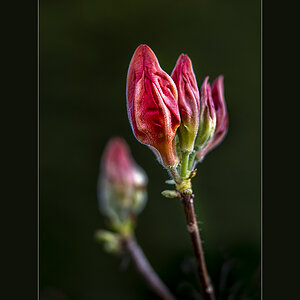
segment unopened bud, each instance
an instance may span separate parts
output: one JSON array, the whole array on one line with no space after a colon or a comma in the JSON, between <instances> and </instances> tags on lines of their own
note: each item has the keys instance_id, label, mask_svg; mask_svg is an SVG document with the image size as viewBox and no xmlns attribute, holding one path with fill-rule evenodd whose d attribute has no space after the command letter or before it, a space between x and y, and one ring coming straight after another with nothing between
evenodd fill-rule
<instances>
[{"instance_id":1,"label":"unopened bud","mask_svg":"<svg viewBox=\"0 0 300 300\"><path fill-rule=\"evenodd\" d=\"M147 186L147 177L144 171L136 164L131 156L130 151L125 141L120 138L112 138L109 142L104 152L101 163L101 170L98 187L99 201L100 210L110 219L111 223L123 223L141 212L145 205L147 197L146 184Z\"/></svg>"},{"instance_id":2,"label":"unopened bud","mask_svg":"<svg viewBox=\"0 0 300 300\"><path fill-rule=\"evenodd\" d=\"M197 159L201 161L209 151L213 150L216 147L222 142L226 135L228 128L228 115L226 107L225 99L224 94L223 76L219 76L214 82L211 90L216 116L216 126L214 134L212 138L197 154Z\"/></svg>"},{"instance_id":3,"label":"unopened bud","mask_svg":"<svg viewBox=\"0 0 300 300\"><path fill-rule=\"evenodd\" d=\"M203 84L201 88L201 104L199 122L199 127L195 143L195 150L198 151L204 148L209 142L212 138L214 134L216 126L216 115L210 86L208 82L208 77L206 77Z\"/></svg>"},{"instance_id":4,"label":"unopened bud","mask_svg":"<svg viewBox=\"0 0 300 300\"><path fill-rule=\"evenodd\" d=\"M155 153L160 163L167 167L178 165L178 158L176 153L174 139L177 129L180 124L180 117L178 105L178 99L176 86L172 79L166 72L162 70L154 53L147 45L140 45L135 51L130 63L127 78L127 108L129 120L135 137L142 143L149 146L151 150Z\"/></svg>"},{"instance_id":5,"label":"unopened bud","mask_svg":"<svg viewBox=\"0 0 300 300\"><path fill-rule=\"evenodd\" d=\"M181 152L192 152L194 148L194 142L197 134L199 123L200 99L199 92L195 75L193 70L192 63L189 57L185 54L181 54L172 72L171 76L175 83L178 91L178 102L181 119L181 123L177 132L179 139L179 148Z\"/></svg>"}]
</instances>

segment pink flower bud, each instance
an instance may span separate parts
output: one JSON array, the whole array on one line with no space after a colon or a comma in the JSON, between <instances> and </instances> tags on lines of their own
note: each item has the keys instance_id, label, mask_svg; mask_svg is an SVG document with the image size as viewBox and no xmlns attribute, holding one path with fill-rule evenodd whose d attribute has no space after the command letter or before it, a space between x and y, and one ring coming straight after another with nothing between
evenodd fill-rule
<instances>
[{"instance_id":1,"label":"pink flower bud","mask_svg":"<svg viewBox=\"0 0 300 300\"><path fill-rule=\"evenodd\" d=\"M212 93L210 85L208 82L209 77L207 76L204 81L201 88L201 104L199 122L199 128L197 136L195 142L195 150L198 151L204 148L214 136L216 125L216 113L212 96Z\"/></svg>"},{"instance_id":2,"label":"pink flower bud","mask_svg":"<svg viewBox=\"0 0 300 300\"><path fill-rule=\"evenodd\" d=\"M214 82L212 86L212 96L216 113L216 128L213 137L209 142L202 150L197 153L197 158L201 161L207 153L213 149L221 143L225 136L227 132L228 126L228 115L224 95L224 89L223 80L224 80L223 76L219 76Z\"/></svg>"},{"instance_id":3,"label":"pink flower bud","mask_svg":"<svg viewBox=\"0 0 300 300\"><path fill-rule=\"evenodd\" d=\"M171 77L161 69L158 61L153 51L146 45L140 45L136 50L131 60L127 77L127 107L129 120L135 137L142 143L150 146L158 156L160 162L167 166L174 166L179 162L176 154L174 139L176 131L180 123L180 117L178 105L177 89Z\"/></svg>"},{"instance_id":4,"label":"pink flower bud","mask_svg":"<svg viewBox=\"0 0 300 300\"><path fill-rule=\"evenodd\" d=\"M146 193L145 189L147 182L147 177L143 170L136 164L131 156L130 151L125 141L121 138L114 138L109 141L102 157L101 164L101 172L99 180L98 192L100 197L99 202L100 210L111 218L117 217L120 221L123 217L128 218L128 212L136 213L140 211L146 200Z\"/></svg>"},{"instance_id":5,"label":"pink flower bud","mask_svg":"<svg viewBox=\"0 0 300 300\"><path fill-rule=\"evenodd\" d=\"M199 92L196 79L190 58L186 54L181 54L177 61L177 62L171 76L175 83L178 91L178 102L181 119L181 125L180 125L177 133L179 138L179 142L180 148L182 152L189 152L193 151L194 147L194 142L197 134L199 123L200 103L200 99Z\"/></svg>"}]
</instances>

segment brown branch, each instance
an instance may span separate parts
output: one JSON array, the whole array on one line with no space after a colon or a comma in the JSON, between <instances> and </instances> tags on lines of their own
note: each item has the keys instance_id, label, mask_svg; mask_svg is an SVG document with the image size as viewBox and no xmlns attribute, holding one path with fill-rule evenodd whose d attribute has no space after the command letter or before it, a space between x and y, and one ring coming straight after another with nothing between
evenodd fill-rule
<instances>
[{"instance_id":1,"label":"brown branch","mask_svg":"<svg viewBox=\"0 0 300 300\"><path fill-rule=\"evenodd\" d=\"M183 192L180 195L181 202L182 202L186 219L187 228L192 242L194 254L197 260L197 271L204 300L214 300L215 298L213 289L207 270L201 241L197 222L195 213L194 208L193 200L194 196L193 194L187 194Z\"/></svg>"},{"instance_id":2,"label":"brown branch","mask_svg":"<svg viewBox=\"0 0 300 300\"><path fill-rule=\"evenodd\" d=\"M156 293L160 297L165 300L176 300L176 299L165 285L160 279L151 266L144 254L142 250L137 243L133 236L128 238L124 239L123 243L125 248L129 253L137 269L140 274L148 284Z\"/></svg>"}]
</instances>

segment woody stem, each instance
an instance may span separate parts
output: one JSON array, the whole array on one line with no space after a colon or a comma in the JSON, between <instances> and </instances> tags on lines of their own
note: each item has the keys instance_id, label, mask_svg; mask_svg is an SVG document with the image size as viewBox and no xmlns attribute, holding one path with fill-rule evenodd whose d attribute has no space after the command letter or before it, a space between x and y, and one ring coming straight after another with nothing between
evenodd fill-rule
<instances>
[{"instance_id":1,"label":"woody stem","mask_svg":"<svg viewBox=\"0 0 300 300\"><path fill-rule=\"evenodd\" d=\"M194 195L192 194L187 194L181 191L181 201L183 205L186 221L187 227L192 243L194 254L197 260L197 271L200 283L202 294L204 300L214 300L215 298L213 289L206 266L202 244L200 237L199 230L194 209L193 201Z\"/></svg>"},{"instance_id":2,"label":"woody stem","mask_svg":"<svg viewBox=\"0 0 300 300\"><path fill-rule=\"evenodd\" d=\"M136 241L134 237L128 237L123 241L125 249L126 249L130 255L138 271L143 278L158 296L165 300L176 300L176 299L154 271L142 250Z\"/></svg>"}]
</instances>

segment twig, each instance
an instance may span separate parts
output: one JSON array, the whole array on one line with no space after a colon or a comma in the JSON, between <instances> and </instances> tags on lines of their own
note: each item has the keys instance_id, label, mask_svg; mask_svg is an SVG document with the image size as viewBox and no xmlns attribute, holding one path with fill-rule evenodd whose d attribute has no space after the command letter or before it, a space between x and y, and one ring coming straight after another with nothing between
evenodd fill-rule
<instances>
[{"instance_id":1,"label":"twig","mask_svg":"<svg viewBox=\"0 0 300 300\"><path fill-rule=\"evenodd\" d=\"M129 253L137 269L140 274L148 284L156 293L160 297L165 300L176 300L176 299L165 285L160 279L151 266L144 254L142 250L133 237L125 238L123 242L125 248Z\"/></svg>"},{"instance_id":2,"label":"twig","mask_svg":"<svg viewBox=\"0 0 300 300\"><path fill-rule=\"evenodd\" d=\"M215 298L213 289L207 270L201 241L198 226L194 209L193 201L194 195L192 194L187 194L181 191L181 202L182 202L186 219L187 228L192 242L194 254L197 260L198 265L197 267L197 271L200 282L201 289L202 291L202 295L205 300L214 300Z\"/></svg>"}]
</instances>

